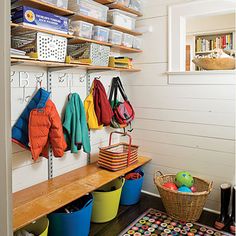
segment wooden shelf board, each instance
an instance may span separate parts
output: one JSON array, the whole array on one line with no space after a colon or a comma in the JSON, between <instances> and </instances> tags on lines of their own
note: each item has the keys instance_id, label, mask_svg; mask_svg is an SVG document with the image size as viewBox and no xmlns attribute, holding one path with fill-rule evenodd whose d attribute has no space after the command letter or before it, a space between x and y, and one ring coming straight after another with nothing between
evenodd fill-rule
<instances>
[{"instance_id":1,"label":"wooden shelf board","mask_svg":"<svg viewBox=\"0 0 236 236\"><path fill-rule=\"evenodd\" d=\"M107 42L98 41L96 40L83 38L74 36L74 38L70 40L69 39L69 44L79 44L88 42L90 43L94 43L107 46L112 46L112 44Z\"/></svg>"},{"instance_id":2,"label":"wooden shelf board","mask_svg":"<svg viewBox=\"0 0 236 236\"><path fill-rule=\"evenodd\" d=\"M32 58L27 59L23 59L11 57L11 63L12 65L21 64L29 66L37 66L51 68L55 68L62 67L60 68L67 67L74 67L81 68L89 70L106 70L121 71L132 72L136 72L140 71L140 69L132 68L133 69L114 68L106 66L98 66L88 65L80 63L72 63L70 64L66 63L54 62L46 61L42 61L35 59L30 59Z\"/></svg>"},{"instance_id":3,"label":"wooden shelf board","mask_svg":"<svg viewBox=\"0 0 236 236\"><path fill-rule=\"evenodd\" d=\"M142 51L142 50L131 48L120 45L116 45L106 42L98 41L96 40L83 38L74 36L74 38L69 40L68 44L79 44L88 42L90 43L94 43L102 45L109 46L115 49L118 49L119 51L133 53L141 53Z\"/></svg>"},{"instance_id":4,"label":"wooden shelf board","mask_svg":"<svg viewBox=\"0 0 236 236\"><path fill-rule=\"evenodd\" d=\"M12 35L24 35L25 33L38 32L46 33L50 34L67 38L73 38L73 36L68 34L62 33L57 32L45 29L42 29L31 26L18 24L14 23L11 23L12 33Z\"/></svg>"},{"instance_id":5,"label":"wooden shelf board","mask_svg":"<svg viewBox=\"0 0 236 236\"><path fill-rule=\"evenodd\" d=\"M131 48L120 45L112 45L112 49L113 48L117 49L123 52L134 53L142 53L143 51L139 49Z\"/></svg>"},{"instance_id":6,"label":"wooden shelf board","mask_svg":"<svg viewBox=\"0 0 236 236\"><path fill-rule=\"evenodd\" d=\"M13 194L13 230L15 231L48 214L83 196L84 195L95 190L109 182L149 162L152 159L145 157L139 157L138 162L120 171L112 172L98 167L96 163L91 164L75 170L41 183L20 191Z\"/></svg>"},{"instance_id":7,"label":"wooden shelf board","mask_svg":"<svg viewBox=\"0 0 236 236\"><path fill-rule=\"evenodd\" d=\"M143 34L141 33L136 31L130 30L126 28L115 25L112 25L111 27L112 29L120 31L126 33L136 36L139 36Z\"/></svg>"},{"instance_id":8,"label":"wooden shelf board","mask_svg":"<svg viewBox=\"0 0 236 236\"><path fill-rule=\"evenodd\" d=\"M74 13L74 12L67 9L61 8L49 3L38 0L20 0L19 3L19 4L24 5L38 9L49 12L59 15L66 16L73 15Z\"/></svg>"},{"instance_id":9,"label":"wooden shelf board","mask_svg":"<svg viewBox=\"0 0 236 236\"><path fill-rule=\"evenodd\" d=\"M103 26L105 27L112 26L112 24L108 22L99 20L95 18L88 16L80 14L76 14L72 16L71 19L75 21L76 20L80 20L85 21L91 23L95 25Z\"/></svg>"},{"instance_id":10,"label":"wooden shelf board","mask_svg":"<svg viewBox=\"0 0 236 236\"><path fill-rule=\"evenodd\" d=\"M123 5L125 4L117 3L113 3L108 5L109 7L109 8L113 9L117 9L130 13L135 14L137 16L141 17L142 15L142 13L132 9L125 6Z\"/></svg>"},{"instance_id":11,"label":"wooden shelf board","mask_svg":"<svg viewBox=\"0 0 236 236\"><path fill-rule=\"evenodd\" d=\"M116 0L94 0L97 2L101 4L110 4L114 2Z\"/></svg>"}]
</instances>

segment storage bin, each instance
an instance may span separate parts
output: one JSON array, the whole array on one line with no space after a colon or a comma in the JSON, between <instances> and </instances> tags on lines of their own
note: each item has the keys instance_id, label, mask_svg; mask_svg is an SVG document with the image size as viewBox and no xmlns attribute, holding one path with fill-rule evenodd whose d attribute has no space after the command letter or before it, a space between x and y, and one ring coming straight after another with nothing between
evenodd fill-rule
<instances>
[{"instance_id":1,"label":"storage bin","mask_svg":"<svg viewBox=\"0 0 236 236\"><path fill-rule=\"evenodd\" d=\"M69 0L68 7L71 10L77 13L81 13L81 14L95 18L103 21L107 21L107 13L109 8L107 6L103 5L91 0Z\"/></svg>"},{"instance_id":2,"label":"storage bin","mask_svg":"<svg viewBox=\"0 0 236 236\"><path fill-rule=\"evenodd\" d=\"M16 49L22 50L27 52L31 57L36 58L43 61L50 61L63 62L65 61L67 46L67 39L63 37L43 33L39 32L37 33L25 34L23 30L22 35L13 37L12 40L12 47Z\"/></svg>"},{"instance_id":3,"label":"storage bin","mask_svg":"<svg viewBox=\"0 0 236 236\"><path fill-rule=\"evenodd\" d=\"M113 3L116 3L121 4L127 7L129 6L130 2L130 0L117 0Z\"/></svg>"},{"instance_id":4,"label":"storage bin","mask_svg":"<svg viewBox=\"0 0 236 236\"><path fill-rule=\"evenodd\" d=\"M123 36L122 41L122 45L128 47L132 48L133 46L133 44L134 36L133 36L129 34L124 33Z\"/></svg>"},{"instance_id":5,"label":"storage bin","mask_svg":"<svg viewBox=\"0 0 236 236\"><path fill-rule=\"evenodd\" d=\"M133 48L140 49L142 48L142 39L138 37L135 37L134 35L133 40Z\"/></svg>"},{"instance_id":6,"label":"storage bin","mask_svg":"<svg viewBox=\"0 0 236 236\"><path fill-rule=\"evenodd\" d=\"M84 43L86 44L72 45L68 45L68 53L72 58L79 59L77 58L84 59L91 59L92 62L91 65L102 66L108 66L109 63L110 47L93 43Z\"/></svg>"},{"instance_id":7,"label":"storage bin","mask_svg":"<svg viewBox=\"0 0 236 236\"><path fill-rule=\"evenodd\" d=\"M90 223L92 211L93 202L93 198L91 194L88 194L70 204L54 213L51 213L49 216L50 225L49 228L49 236L87 236L89 235L90 227ZM69 209L71 213L66 213L64 209ZM79 209L74 211L69 208L74 209ZM73 208L70 206L74 206Z\"/></svg>"},{"instance_id":8,"label":"storage bin","mask_svg":"<svg viewBox=\"0 0 236 236\"><path fill-rule=\"evenodd\" d=\"M60 8L62 8L67 9L68 7L68 0L40 0L43 2L49 3L54 5Z\"/></svg>"},{"instance_id":9,"label":"storage bin","mask_svg":"<svg viewBox=\"0 0 236 236\"><path fill-rule=\"evenodd\" d=\"M114 30L110 30L109 37L109 42L116 45L121 45L122 41L123 33L119 31Z\"/></svg>"},{"instance_id":10,"label":"storage bin","mask_svg":"<svg viewBox=\"0 0 236 236\"><path fill-rule=\"evenodd\" d=\"M72 29L74 33L74 35L85 38L90 39L92 38L93 26L93 24L87 22L81 21L72 21L71 23Z\"/></svg>"},{"instance_id":11,"label":"storage bin","mask_svg":"<svg viewBox=\"0 0 236 236\"><path fill-rule=\"evenodd\" d=\"M92 222L99 223L101 223L109 221L115 218L117 214L119 206L120 199L122 188L124 183L124 179L117 179L105 185L97 190L93 192L94 202L92 214Z\"/></svg>"},{"instance_id":12,"label":"storage bin","mask_svg":"<svg viewBox=\"0 0 236 236\"><path fill-rule=\"evenodd\" d=\"M142 186L143 184L144 177L144 173L142 171L138 172L140 173L142 177L138 179L130 180L125 180L125 183L122 189L122 191L120 203L122 205L132 205L138 203L140 199Z\"/></svg>"},{"instance_id":13,"label":"storage bin","mask_svg":"<svg viewBox=\"0 0 236 236\"><path fill-rule=\"evenodd\" d=\"M130 8L139 12L142 12L142 0L130 0L129 8Z\"/></svg>"},{"instance_id":14,"label":"storage bin","mask_svg":"<svg viewBox=\"0 0 236 236\"><path fill-rule=\"evenodd\" d=\"M113 10L109 10L108 13L108 21L114 24L115 25L123 27L128 29L133 30L135 29L136 20L136 16L133 14L125 12L120 10L115 9Z\"/></svg>"},{"instance_id":15,"label":"storage bin","mask_svg":"<svg viewBox=\"0 0 236 236\"><path fill-rule=\"evenodd\" d=\"M34 234L36 236L47 236L48 234L49 221L47 217L44 217L24 227L20 230L14 233L14 236L17 235L18 235L19 231L24 230L25 230L30 233Z\"/></svg>"},{"instance_id":16,"label":"storage bin","mask_svg":"<svg viewBox=\"0 0 236 236\"><path fill-rule=\"evenodd\" d=\"M109 36L109 30L110 32L109 28L107 28L100 26L94 26L93 29L93 39L96 40L106 42L108 42Z\"/></svg>"}]
</instances>

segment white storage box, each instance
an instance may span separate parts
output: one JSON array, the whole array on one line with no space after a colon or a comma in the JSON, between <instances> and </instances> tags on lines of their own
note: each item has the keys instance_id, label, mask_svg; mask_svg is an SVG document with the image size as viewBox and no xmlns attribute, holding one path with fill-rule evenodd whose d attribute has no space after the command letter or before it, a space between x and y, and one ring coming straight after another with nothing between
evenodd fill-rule
<instances>
[{"instance_id":1,"label":"white storage box","mask_svg":"<svg viewBox=\"0 0 236 236\"><path fill-rule=\"evenodd\" d=\"M124 33L123 35L122 44L124 46L132 48L133 46L133 44L134 36L133 36L129 34Z\"/></svg>"},{"instance_id":2,"label":"white storage box","mask_svg":"<svg viewBox=\"0 0 236 236\"><path fill-rule=\"evenodd\" d=\"M129 6L130 2L130 0L117 0L113 3L116 3L121 4L127 7Z\"/></svg>"},{"instance_id":3,"label":"white storage box","mask_svg":"<svg viewBox=\"0 0 236 236\"><path fill-rule=\"evenodd\" d=\"M115 30L110 30L109 37L109 42L116 45L121 45L122 43L122 41L123 33L119 31Z\"/></svg>"},{"instance_id":4,"label":"white storage box","mask_svg":"<svg viewBox=\"0 0 236 236\"><path fill-rule=\"evenodd\" d=\"M85 38L91 39L92 37L93 28L93 24L87 22L81 21L72 21L71 23L72 29L74 33L74 35Z\"/></svg>"},{"instance_id":5,"label":"white storage box","mask_svg":"<svg viewBox=\"0 0 236 236\"><path fill-rule=\"evenodd\" d=\"M106 42L108 42L109 36L109 30L110 32L109 28L107 28L100 26L94 26L93 29L93 39L96 40Z\"/></svg>"},{"instance_id":6,"label":"white storage box","mask_svg":"<svg viewBox=\"0 0 236 236\"><path fill-rule=\"evenodd\" d=\"M135 30L136 18L137 17L133 14L125 12L120 10L115 9L113 10L109 10L108 13L108 21L114 24L115 25L123 27L131 30Z\"/></svg>"},{"instance_id":7,"label":"white storage box","mask_svg":"<svg viewBox=\"0 0 236 236\"><path fill-rule=\"evenodd\" d=\"M129 8L130 8L139 12L142 12L142 0L130 0L130 3Z\"/></svg>"},{"instance_id":8,"label":"white storage box","mask_svg":"<svg viewBox=\"0 0 236 236\"><path fill-rule=\"evenodd\" d=\"M87 44L72 45L68 45L68 53L72 58L79 59L77 58L84 59L91 59L92 63L92 65L101 66L108 66L110 53L110 47L93 43L85 43Z\"/></svg>"},{"instance_id":9,"label":"white storage box","mask_svg":"<svg viewBox=\"0 0 236 236\"><path fill-rule=\"evenodd\" d=\"M68 0L40 0L43 2L49 3L54 5L60 8L64 8L67 9L68 7Z\"/></svg>"},{"instance_id":10,"label":"white storage box","mask_svg":"<svg viewBox=\"0 0 236 236\"><path fill-rule=\"evenodd\" d=\"M142 39L138 37L134 37L133 40L133 48L140 49L142 48Z\"/></svg>"},{"instance_id":11,"label":"white storage box","mask_svg":"<svg viewBox=\"0 0 236 236\"><path fill-rule=\"evenodd\" d=\"M81 13L81 14L95 18L103 21L107 21L107 13L109 8L108 7L98 3L91 0L69 0L68 8L73 11L77 13Z\"/></svg>"},{"instance_id":12,"label":"white storage box","mask_svg":"<svg viewBox=\"0 0 236 236\"><path fill-rule=\"evenodd\" d=\"M34 53L34 55L37 55L37 59L45 61L65 62L66 53L67 47L67 39L63 37L37 32L39 33L35 33L27 34L24 36L16 36L12 38L12 47L17 49L22 50L28 53Z\"/></svg>"}]
</instances>

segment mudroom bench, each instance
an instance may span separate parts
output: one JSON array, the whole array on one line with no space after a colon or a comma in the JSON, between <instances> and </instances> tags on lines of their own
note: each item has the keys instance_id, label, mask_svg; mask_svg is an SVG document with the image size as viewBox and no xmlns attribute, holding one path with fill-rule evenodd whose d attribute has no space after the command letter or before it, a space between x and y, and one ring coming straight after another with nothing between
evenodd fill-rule
<instances>
[{"instance_id":1,"label":"mudroom bench","mask_svg":"<svg viewBox=\"0 0 236 236\"><path fill-rule=\"evenodd\" d=\"M135 169L148 163L151 159L147 157L139 156L137 162L122 170L114 172L108 171L98 167L96 163L91 164L64 174L49 180L17 192L13 194L13 230L15 231L36 220L56 210L88 193L93 191L113 180Z\"/></svg>"}]
</instances>

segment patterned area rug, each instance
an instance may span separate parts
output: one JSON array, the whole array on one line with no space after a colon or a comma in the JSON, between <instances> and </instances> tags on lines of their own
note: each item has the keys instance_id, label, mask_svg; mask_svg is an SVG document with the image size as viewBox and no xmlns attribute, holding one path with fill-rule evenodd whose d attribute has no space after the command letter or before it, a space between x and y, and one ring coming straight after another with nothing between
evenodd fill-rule
<instances>
[{"instance_id":1,"label":"patterned area rug","mask_svg":"<svg viewBox=\"0 0 236 236\"><path fill-rule=\"evenodd\" d=\"M213 235L218 236L229 236L233 235L225 232L218 231L210 227L196 223L184 223L173 219L166 214L160 211L151 208L144 213L117 236L141 236L146 235L155 236L159 235L164 236L178 235L197 236L209 236Z\"/></svg>"}]
</instances>

